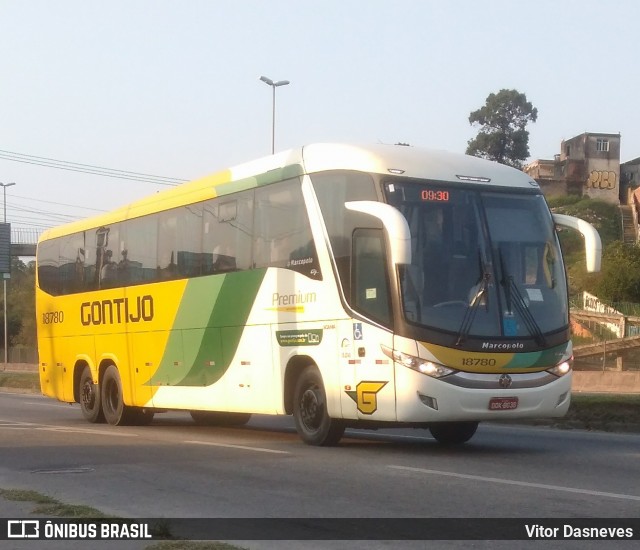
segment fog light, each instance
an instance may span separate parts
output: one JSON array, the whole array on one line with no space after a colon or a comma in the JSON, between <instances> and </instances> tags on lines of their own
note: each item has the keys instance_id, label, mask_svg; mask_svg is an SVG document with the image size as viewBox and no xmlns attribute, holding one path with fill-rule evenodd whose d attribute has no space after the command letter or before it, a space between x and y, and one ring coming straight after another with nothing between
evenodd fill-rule
<instances>
[{"instance_id":1,"label":"fog light","mask_svg":"<svg viewBox=\"0 0 640 550\"><path fill-rule=\"evenodd\" d=\"M556 408L562 405L566 400L569 394L569 392L564 392L566 393L561 394L559 398L557 403Z\"/></svg>"},{"instance_id":2,"label":"fog light","mask_svg":"<svg viewBox=\"0 0 640 550\"><path fill-rule=\"evenodd\" d=\"M419 392L417 392L417 394L420 400L428 407L434 410L438 410L438 406L436 398L424 395Z\"/></svg>"}]
</instances>

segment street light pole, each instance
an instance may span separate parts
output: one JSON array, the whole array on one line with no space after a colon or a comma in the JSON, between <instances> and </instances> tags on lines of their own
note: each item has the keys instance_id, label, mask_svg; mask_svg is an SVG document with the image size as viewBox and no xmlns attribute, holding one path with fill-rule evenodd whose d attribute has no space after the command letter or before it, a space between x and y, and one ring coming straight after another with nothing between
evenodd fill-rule
<instances>
[{"instance_id":1,"label":"street light pole","mask_svg":"<svg viewBox=\"0 0 640 550\"><path fill-rule=\"evenodd\" d=\"M5 368L8 363L8 344L7 301L7 282L6 273L3 273L3 302L4 324L4 360ZM6 188L15 185L15 182L5 184L0 182L0 185L3 189L3 212L4 210L3 222L6 223Z\"/></svg>"},{"instance_id":2,"label":"street light pole","mask_svg":"<svg viewBox=\"0 0 640 550\"><path fill-rule=\"evenodd\" d=\"M290 84L290 81L286 80L279 81L275 81L265 76L261 76L260 80L272 87L272 155L275 151L275 117L276 109L275 111L276 97L276 88L282 86Z\"/></svg>"}]
</instances>

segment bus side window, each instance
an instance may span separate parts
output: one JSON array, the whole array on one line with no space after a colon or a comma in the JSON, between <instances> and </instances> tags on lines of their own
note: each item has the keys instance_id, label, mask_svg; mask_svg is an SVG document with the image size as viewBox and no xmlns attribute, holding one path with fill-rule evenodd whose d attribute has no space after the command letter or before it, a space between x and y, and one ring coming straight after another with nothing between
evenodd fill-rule
<instances>
[{"instance_id":1,"label":"bus side window","mask_svg":"<svg viewBox=\"0 0 640 550\"><path fill-rule=\"evenodd\" d=\"M386 326L391 326L391 311L389 297L389 287L386 257L382 230L376 229L355 229L353 239L353 251L352 300L355 309Z\"/></svg>"},{"instance_id":2,"label":"bus side window","mask_svg":"<svg viewBox=\"0 0 640 550\"><path fill-rule=\"evenodd\" d=\"M295 178L257 189L255 193L254 254L254 267L276 267L290 269L312 278L321 279L318 261L299 179Z\"/></svg>"},{"instance_id":3,"label":"bus side window","mask_svg":"<svg viewBox=\"0 0 640 550\"><path fill-rule=\"evenodd\" d=\"M58 239L52 239L54 240L42 241L38 244L37 253L38 277L39 287L44 291L54 296L59 294L59 252L60 248Z\"/></svg>"},{"instance_id":4,"label":"bus side window","mask_svg":"<svg viewBox=\"0 0 640 550\"><path fill-rule=\"evenodd\" d=\"M121 254L120 261L124 262L120 270L124 278L126 278L125 284L139 284L157 281L157 216L145 216L139 218L135 218L127 221L123 250L127 254Z\"/></svg>"},{"instance_id":5,"label":"bus side window","mask_svg":"<svg viewBox=\"0 0 640 550\"><path fill-rule=\"evenodd\" d=\"M251 256L252 248L253 215L253 190L235 194L234 198L222 197L205 202L203 206L202 243L202 268L203 274L218 273L250 269L252 262Z\"/></svg>"},{"instance_id":6,"label":"bus side window","mask_svg":"<svg viewBox=\"0 0 640 550\"><path fill-rule=\"evenodd\" d=\"M59 238L60 247L58 276L59 278L59 288L60 294L64 295L82 291L84 282L84 232L74 234Z\"/></svg>"},{"instance_id":7,"label":"bus side window","mask_svg":"<svg viewBox=\"0 0 640 550\"><path fill-rule=\"evenodd\" d=\"M201 275L202 251L202 205L196 204L176 208L160 213L158 219L158 280L164 280Z\"/></svg>"}]
</instances>

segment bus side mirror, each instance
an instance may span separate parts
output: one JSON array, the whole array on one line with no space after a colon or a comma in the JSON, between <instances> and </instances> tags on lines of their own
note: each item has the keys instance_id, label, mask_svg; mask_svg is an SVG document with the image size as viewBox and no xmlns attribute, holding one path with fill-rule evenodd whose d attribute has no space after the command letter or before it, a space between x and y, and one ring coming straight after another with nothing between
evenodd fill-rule
<instances>
[{"instance_id":1,"label":"bus side mirror","mask_svg":"<svg viewBox=\"0 0 640 550\"><path fill-rule=\"evenodd\" d=\"M573 229L581 233L584 237L586 258L586 266L588 272L599 272L601 267L602 245L600 237L594 226L584 220L571 216L560 214L553 214L553 220L558 225Z\"/></svg>"},{"instance_id":2,"label":"bus side mirror","mask_svg":"<svg viewBox=\"0 0 640 550\"><path fill-rule=\"evenodd\" d=\"M387 234L390 247L391 259L394 265L411 263L411 236L409 227L406 219L399 210L392 206L384 203L372 201L349 201L345 203L345 207L349 210L355 211L370 215L379 219L382 223Z\"/></svg>"}]
</instances>

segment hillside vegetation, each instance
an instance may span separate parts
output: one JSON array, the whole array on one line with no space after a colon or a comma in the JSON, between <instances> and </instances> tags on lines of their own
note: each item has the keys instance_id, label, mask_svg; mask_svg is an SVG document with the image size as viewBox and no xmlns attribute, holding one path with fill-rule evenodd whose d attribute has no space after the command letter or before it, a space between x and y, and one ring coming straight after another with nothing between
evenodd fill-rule
<instances>
[{"instance_id":1,"label":"hillside vegetation","mask_svg":"<svg viewBox=\"0 0 640 550\"><path fill-rule=\"evenodd\" d=\"M602 272L595 274L586 273L584 243L581 235L575 231L564 229L558 231L567 269L569 284L569 290L572 301L580 301L584 290L596 295L603 300L613 302L625 301L640 302L640 249L632 245L624 245L621 240L622 236L622 227L620 210L618 206L606 202L578 196L566 196L547 199L552 212L578 217L592 224L599 232L603 246ZM636 278L637 273L637 285L632 279Z\"/></svg>"}]
</instances>

